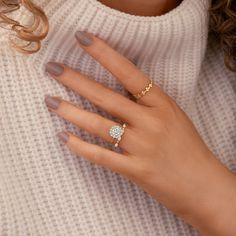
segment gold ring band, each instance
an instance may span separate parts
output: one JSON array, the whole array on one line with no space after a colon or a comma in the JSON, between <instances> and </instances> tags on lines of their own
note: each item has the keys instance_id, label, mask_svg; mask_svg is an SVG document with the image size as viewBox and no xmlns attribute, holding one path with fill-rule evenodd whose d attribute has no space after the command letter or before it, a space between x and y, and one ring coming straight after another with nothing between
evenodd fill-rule
<instances>
[{"instance_id":1,"label":"gold ring band","mask_svg":"<svg viewBox=\"0 0 236 236\"><path fill-rule=\"evenodd\" d=\"M153 80L150 80L150 82L142 91L138 93L133 95L136 99L139 99L148 93L153 86Z\"/></svg>"}]
</instances>

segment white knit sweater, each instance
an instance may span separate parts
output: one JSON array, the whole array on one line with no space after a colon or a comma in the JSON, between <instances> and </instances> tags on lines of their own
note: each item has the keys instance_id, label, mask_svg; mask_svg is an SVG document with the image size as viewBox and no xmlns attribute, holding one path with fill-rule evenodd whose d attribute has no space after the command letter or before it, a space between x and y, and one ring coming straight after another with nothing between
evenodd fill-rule
<instances>
[{"instance_id":1,"label":"white knit sweater","mask_svg":"<svg viewBox=\"0 0 236 236\"><path fill-rule=\"evenodd\" d=\"M126 92L116 79L81 49L74 38L74 32L78 30L86 30L99 36L131 60L135 61L138 67L146 73L170 95L174 98L192 119L202 137L209 147L223 163L236 173L236 75L225 68L222 54L217 44L208 37L208 11L210 0L183 0L179 6L162 16L152 17L133 16L107 7L95 0L39 0L39 4L46 12L50 21L50 33L43 43L41 51L31 56L25 56L16 52L7 45L7 31L0 29L0 193L0 236L148 236L186 236L199 235L195 230L154 200L140 188L119 175L92 164L82 158L78 158L59 142L56 136L57 132L67 129L88 141L109 147L112 146L63 120L54 114L49 113L44 101L45 94L60 96L75 103L79 106L91 111L95 111L105 116L110 116L49 77L44 71L44 64L50 60L66 63L71 66L114 89L120 91L126 96ZM31 17L23 10L16 14L19 19L27 21Z\"/></svg>"}]
</instances>

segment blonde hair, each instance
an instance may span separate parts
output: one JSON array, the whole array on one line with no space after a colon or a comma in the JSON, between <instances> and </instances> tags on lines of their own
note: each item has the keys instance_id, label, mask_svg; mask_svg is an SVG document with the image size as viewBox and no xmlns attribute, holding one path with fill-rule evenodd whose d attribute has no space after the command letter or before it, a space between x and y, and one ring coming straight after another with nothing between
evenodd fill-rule
<instances>
[{"instance_id":1,"label":"blonde hair","mask_svg":"<svg viewBox=\"0 0 236 236\"><path fill-rule=\"evenodd\" d=\"M0 27L3 27L12 31L15 34L11 34L10 41L11 45L20 52L28 54L34 53L40 50L41 46L41 41L47 36L49 28L49 24L48 19L44 12L41 8L37 6L30 0L0 0ZM23 25L9 16L11 13L19 9L21 7L25 7L33 16L33 22L29 25Z\"/></svg>"}]
</instances>

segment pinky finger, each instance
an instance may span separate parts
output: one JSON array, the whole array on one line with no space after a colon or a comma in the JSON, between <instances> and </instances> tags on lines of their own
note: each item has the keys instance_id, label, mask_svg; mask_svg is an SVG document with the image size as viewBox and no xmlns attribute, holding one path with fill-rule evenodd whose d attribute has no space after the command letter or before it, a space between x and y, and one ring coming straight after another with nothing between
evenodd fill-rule
<instances>
[{"instance_id":1,"label":"pinky finger","mask_svg":"<svg viewBox=\"0 0 236 236\"><path fill-rule=\"evenodd\" d=\"M129 175L129 174L132 170L132 162L131 157L121 154L112 151L97 145L93 144L91 144L82 140L78 137L69 132L59 132L58 135L59 139L63 141L69 149L75 153L75 154L83 157L93 163L100 165L113 171L124 175Z\"/></svg>"}]
</instances>

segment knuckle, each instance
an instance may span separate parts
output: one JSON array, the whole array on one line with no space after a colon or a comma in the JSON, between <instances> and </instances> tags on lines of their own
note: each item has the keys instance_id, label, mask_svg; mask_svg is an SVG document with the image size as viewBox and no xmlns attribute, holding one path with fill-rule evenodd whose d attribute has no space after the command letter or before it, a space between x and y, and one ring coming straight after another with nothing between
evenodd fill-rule
<instances>
[{"instance_id":1,"label":"knuckle","mask_svg":"<svg viewBox=\"0 0 236 236\"><path fill-rule=\"evenodd\" d=\"M168 99L168 110L169 114L172 118L176 118L178 116L179 112L179 108L175 101L171 99Z\"/></svg>"},{"instance_id":2,"label":"knuckle","mask_svg":"<svg viewBox=\"0 0 236 236\"><path fill-rule=\"evenodd\" d=\"M148 117L147 122L143 122L143 124L146 124L146 129L150 131L152 134L157 135L163 134L167 132L169 132L169 124L170 124L168 119L166 118L166 114L163 114L163 112L160 112L158 108L158 111L153 111L149 113Z\"/></svg>"},{"instance_id":3,"label":"knuckle","mask_svg":"<svg viewBox=\"0 0 236 236\"><path fill-rule=\"evenodd\" d=\"M160 133L164 133L169 132L172 126L179 120L180 110L178 107L178 105L173 100L169 99L165 99L161 107L157 107L150 110L149 116L151 127L154 131Z\"/></svg>"},{"instance_id":4,"label":"knuckle","mask_svg":"<svg viewBox=\"0 0 236 236\"><path fill-rule=\"evenodd\" d=\"M98 88L97 88L99 92L94 93L92 99L96 105L101 106L99 107L104 107L108 108L114 106L114 101L116 101L116 97L114 93L112 92L107 88L104 85L100 84Z\"/></svg>"},{"instance_id":5,"label":"knuckle","mask_svg":"<svg viewBox=\"0 0 236 236\"><path fill-rule=\"evenodd\" d=\"M88 125L89 125L89 129L94 131L95 130L99 129L103 123L103 122L100 116L96 114L94 114L94 116L91 120Z\"/></svg>"},{"instance_id":6,"label":"knuckle","mask_svg":"<svg viewBox=\"0 0 236 236\"><path fill-rule=\"evenodd\" d=\"M146 122L143 122L144 125L145 123L149 126L147 128L153 132L158 133L161 131L162 126L162 122L163 122L160 116L160 112L158 112L158 115L155 111L153 112L152 110L150 113L149 111L148 117Z\"/></svg>"},{"instance_id":7,"label":"knuckle","mask_svg":"<svg viewBox=\"0 0 236 236\"><path fill-rule=\"evenodd\" d=\"M159 119L156 123L156 127L153 129L159 134L166 134L170 132L170 124L167 119Z\"/></svg>"},{"instance_id":8,"label":"knuckle","mask_svg":"<svg viewBox=\"0 0 236 236\"><path fill-rule=\"evenodd\" d=\"M95 51L93 56L95 60L99 61L102 60L103 56L107 51L108 47L105 43L101 43L96 49L96 51Z\"/></svg>"},{"instance_id":9,"label":"knuckle","mask_svg":"<svg viewBox=\"0 0 236 236\"><path fill-rule=\"evenodd\" d=\"M128 63L130 63L130 66L128 67L129 71L130 72L125 74L125 79L130 81L131 82L138 81L142 79L143 79L143 74L132 64L131 63L131 62L128 61Z\"/></svg>"},{"instance_id":10,"label":"knuckle","mask_svg":"<svg viewBox=\"0 0 236 236\"><path fill-rule=\"evenodd\" d=\"M98 150L94 151L93 153L91 153L90 157L91 161L97 164L102 165L104 160L103 156L104 156L102 151Z\"/></svg>"}]
</instances>

